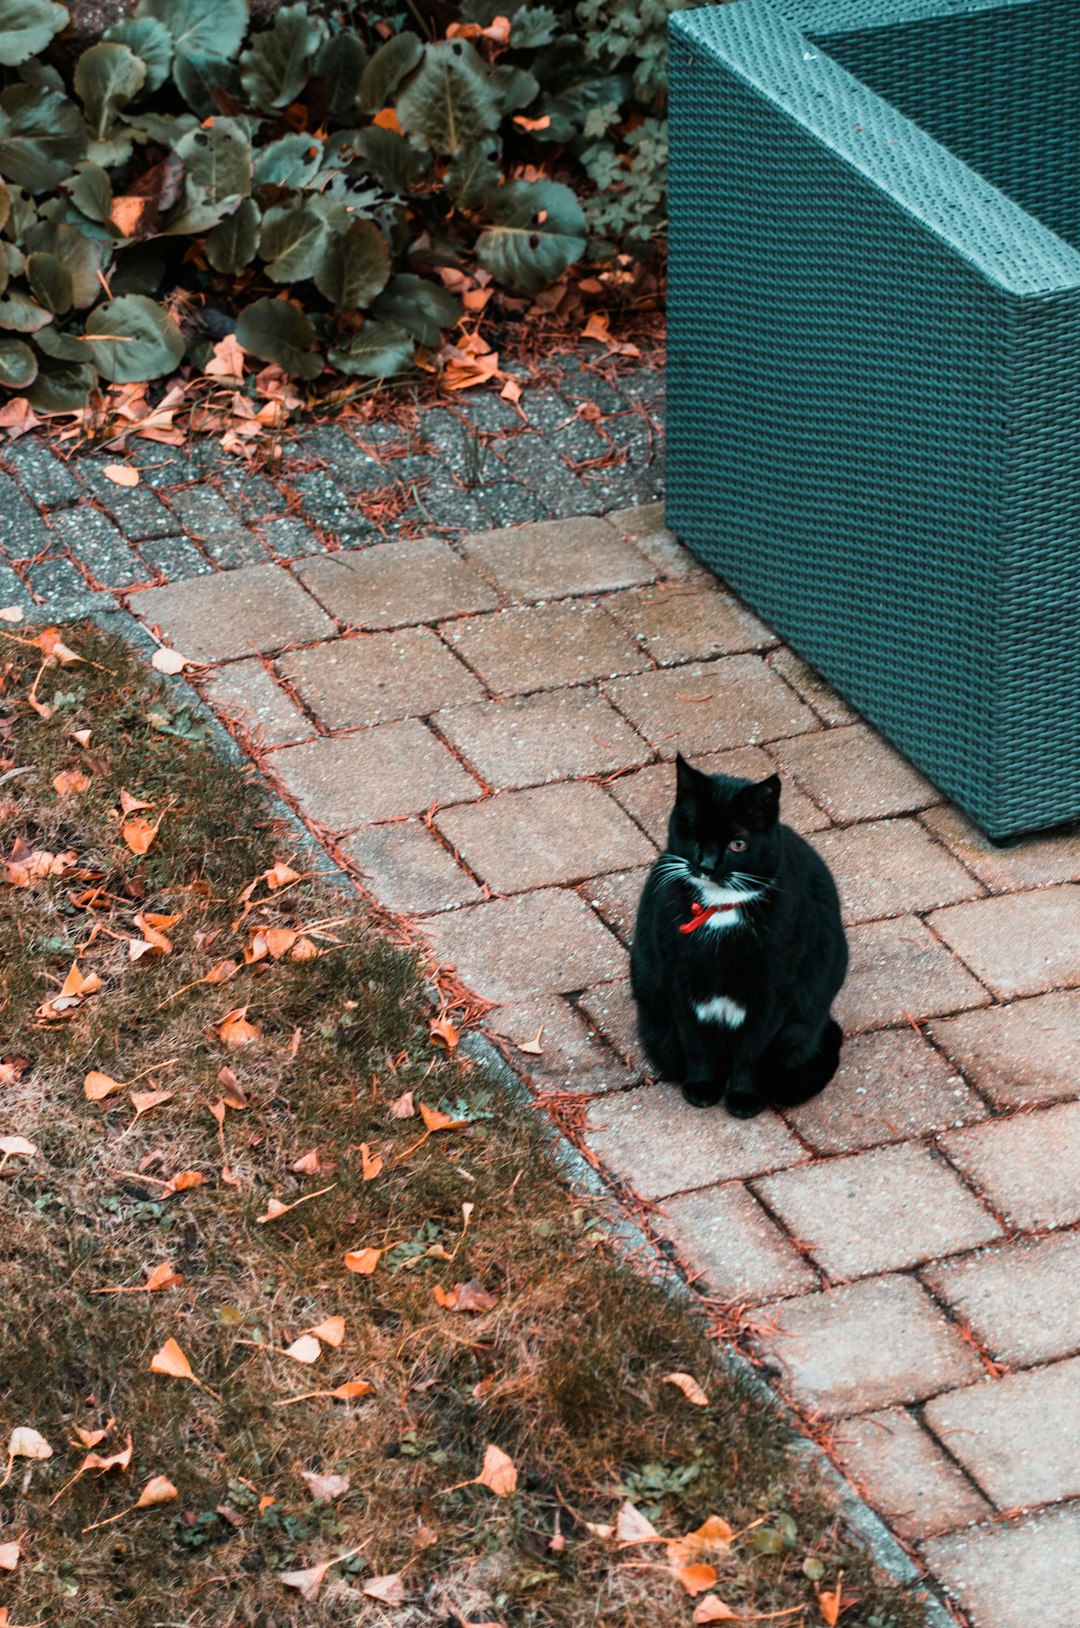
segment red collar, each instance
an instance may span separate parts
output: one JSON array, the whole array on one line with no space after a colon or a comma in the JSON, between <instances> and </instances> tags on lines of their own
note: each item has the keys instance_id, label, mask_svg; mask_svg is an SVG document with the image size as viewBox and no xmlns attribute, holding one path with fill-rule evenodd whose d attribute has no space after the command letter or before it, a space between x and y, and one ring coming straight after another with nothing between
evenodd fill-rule
<instances>
[{"instance_id":1,"label":"red collar","mask_svg":"<svg viewBox=\"0 0 1080 1628\"><path fill-rule=\"evenodd\" d=\"M691 915L690 920L679 925L678 930L680 934L687 935L695 931L702 926L716 913L729 911L739 908L738 903L730 903L705 907L695 900L691 905Z\"/></svg>"}]
</instances>

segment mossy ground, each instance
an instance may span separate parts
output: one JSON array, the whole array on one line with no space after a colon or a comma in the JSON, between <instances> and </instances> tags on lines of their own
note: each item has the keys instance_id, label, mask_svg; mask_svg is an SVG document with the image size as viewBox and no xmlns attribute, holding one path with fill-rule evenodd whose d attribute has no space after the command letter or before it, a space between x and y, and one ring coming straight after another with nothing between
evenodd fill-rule
<instances>
[{"instance_id":1,"label":"mossy ground","mask_svg":"<svg viewBox=\"0 0 1080 1628\"><path fill-rule=\"evenodd\" d=\"M13 1624L282 1628L297 1623L496 1624L519 1628L690 1624L695 1606L658 1544L620 1548L585 1524L609 1524L627 1496L672 1538L719 1514L742 1536L715 1557L715 1594L746 1620L822 1623L816 1591L843 1576L849 1628L912 1628L922 1615L909 1595L881 1587L843 1538L824 1492L789 1452L784 1424L726 1370L695 1314L614 1254L593 1214L558 1178L534 1119L432 1040L419 966L375 930L359 905L324 886L273 815L255 774L218 758L139 653L85 625L63 632L83 662L48 668L22 628L2 639L1 764L31 770L0 787L1 855L73 853L65 873L0 888L0 1135L26 1137L38 1152L7 1156L0 1174L0 1437L30 1425L55 1449L47 1462L16 1458L0 1500L0 1543L18 1541L22 1558L0 1585ZM134 1444L130 1468L82 1478L51 1503L85 1455L76 1435L112 1421L100 1454ZM242 961L256 929L305 929L318 958ZM477 1475L488 1443L508 1454L520 1474L516 1493L501 1499L479 1485L446 1490ZM295 1338L333 1315L345 1318L345 1339L307 1367L281 1353ZM75 963L102 987L53 1023L34 1018ZM88 1071L173 1094L134 1122L129 1091L87 1101ZM157 834L142 857L125 842L120 791L147 802ZM128 1507L155 1475L168 1476L179 1496L84 1535L83 1529ZM138 913L180 918L163 930L173 949L130 958ZM310 1601L277 1577L352 1551ZM433 1132L389 1109L408 1092L465 1125ZM207 1388L149 1371L151 1357L174 1338ZM495 1302L479 1314L446 1309L433 1293L475 1280ZM184 1282L151 1294L94 1295L100 1287L137 1285L167 1260ZM300 1472L348 1475L348 1489L329 1501L313 1498ZM226 1013L243 1006L256 1036L232 1047L219 1034ZM286 1398L358 1379L372 1387L358 1400ZM345 1250L386 1249L370 1277L345 1270ZM330 1185L332 1190L265 1225L266 1207ZM279 860L303 874L288 886L248 885ZM710 1397L700 1408L662 1376L690 1372ZM396 1605L363 1594L366 1581L400 1573ZM89 777L85 789L58 795L53 778L69 768ZM195 982L227 958L242 964L227 983ZM162 1189L181 1170L205 1179L168 1198Z\"/></svg>"}]
</instances>

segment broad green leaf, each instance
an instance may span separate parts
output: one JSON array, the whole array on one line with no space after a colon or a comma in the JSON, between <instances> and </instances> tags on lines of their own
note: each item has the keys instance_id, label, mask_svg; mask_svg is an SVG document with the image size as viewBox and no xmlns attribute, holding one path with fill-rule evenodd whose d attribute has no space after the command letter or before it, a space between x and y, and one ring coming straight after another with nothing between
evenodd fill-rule
<instances>
[{"instance_id":1,"label":"broad green leaf","mask_svg":"<svg viewBox=\"0 0 1080 1628\"><path fill-rule=\"evenodd\" d=\"M500 64L491 70L490 78L501 98L503 114L508 114L518 111L528 106L540 92L540 84L533 74L523 68L508 64Z\"/></svg>"},{"instance_id":2,"label":"broad green leaf","mask_svg":"<svg viewBox=\"0 0 1080 1628\"><path fill-rule=\"evenodd\" d=\"M392 376L406 371L413 362L414 345L411 336L397 324L368 317L359 333L351 337L346 343L330 350L328 358L333 367L348 375L379 378Z\"/></svg>"},{"instance_id":3,"label":"broad green leaf","mask_svg":"<svg viewBox=\"0 0 1080 1628\"><path fill-rule=\"evenodd\" d=\"M219 117L221 113L221 97L241 100L241 89L238 71L234 63L225 59L211 58L189 58L177 54L174 62L173 80L183 99L200 120Z\"/></svg>"},{"instance_id":4,"label":"broad green leaf","mask_svg":"<svg viewBox=\"0 0 1080 1628\"><path fill-rule=\"evenodd\" d=\"M338 312L366 309L385 286L390 274L390 249L382 232L371 221L354 221L345 233L331 237L314 270L314 284Z\"/></svg>"},{"instance_id":5,"label":"broad green leaf","mask_svg":"<svg viewBox=\"0 0 1080 1628\"><path fill-rule=\"evenodd\" d=\"M327 242L329 230L325 220L313 210L307 208L291 209L277 206L267 211L263 219L259 243L259 254L266 263L266 273L273 281L291 283L311 276L320 260Z\"/></svg>"},{"instance_id":6,"label":"broad green leaf","mask_svg":"<svg viewBox=\"0 0 1080 1628\"><path fill-rule=\"evenodd\" d=\"M125 44L100 42L83 52L75 67L74 88L82 103L91 132L100 141L110 128L119 109L126 106L142 88L146 78L146 66Z\"/></svg>"},{"instance_id":7,"label":"broad green leaf","mask_svg":"<svg viewBox=\"0 0 1080 1628\"><path fill-rule=\"evenodd\" d=\"M469 42L456 39L425 45L423 59L398 92L396 104L397 117L406 133L439 155L454 157L484 133L497 129L501 115L501 98L489 77L483 60Z\"/></svg>"},{"instance_id":8,"label":"broad green leaf","mask_svg":"<svg viewBox=\"0 0 1080 1628\"><path fill-rule=\"evenodd\" d=\"M8 284L10 276L12 273L6 253L0 253L0 295L5 290Z\"/></svg>"},{"instance_id":9,"label":"broad green leaf","mask_svg":"<svg viewBox=\"0 0 1080 1628\"><path fill-rule=\"evenodd\" d=\"M368 62L367 52L356 34L349 28L331 35L322 45L314 62L313 72L321 81L323 104L333 125L349 124L355 115L361 75Z\"/></svg>"},{"instance_id":10,"label":"broad green leaf","mask_svg":"<svg viewBox=\"0 0 1080 1628\"><path fill-rule=\"evenodd\" d=\"M48 253L31 253L26 260L25 274L32 293L38 302L49 311L55 314L61 314L69 310L73 302L73 280L70 270L58 256Z\"/></svg>"},{"instance_id":11,"label":"broad green leaf","mask_svg":"<svg viewBox=\"0 0 1080 1628\"><path fill-rule=\"evenodd\" d=\"M143 382L169 374L182 358L185 346L179 327L161 306L144 296L129 293L100 306L90 313L85 326L92 360L104 377L115 383Z\"/></svg>"},{"instance_id":12,"label":"broad green leaf","mask_svg":"<svg viewBox=\"0 0 1080 1628\"><path fill-rule=\"evenodd\" d=\"M267 111L286 107L294 101L307 84L311 62L325 35L325 23L308 15L306 3L284 6L277 12L273 26L255 35L250 46L240 57L240 77L248 101L254 106Z\"/></svg>"},{"instance_id":13,"label":"broad green leaf","mask_svg":"<svg viewBox=\"0 0 1080 1628\"><path fill-rule=\"evenodd\" d=\"M4 182L0 179L0 231L6 226L11 212L11 196L9 190Z\"/></svg>"},{"instance_id":14,"label":"broad green leaf","mask_svg":"<svg viewBox=\"0 0 1080 1628\"><path fill-rule=\"evenodd\" d=\"M218 117L209 128L199 127L182 136L175 146L175 152L184 164L187 178L200 192L204 200L214 205L228 198L247 196L251 191L252 157L250 141L242 125L235 119Z\"/></svg>"},{"instance_id":15,"label":"broad green leaf","mask_svg":"<svg viewBox=\"0 0 1080 1628\"><path fill-rule=\"evenodd\" d=\"M149 15L120 19L109 27L103 35L104 41L126 45L145 65L147 71L142 94L151 94L165 84L170 74L174 50L172 35L160 21Z\"/></svg>"},{"instance_id":16,"label":"broad green leaf","mask_svg":"<svg viewBox=\"0 0 1080 1628\"><path fill-rule=\"evenodd\" d=\"M549 181L514 181L500 188L489 201L489 213L493 224L482 233L476 245L479 262L501 282L512 288L535 291L556 280L569 265L581 257L586 245L586 220L580 204L569 186Z\"/></svg>"},{"instance_id":17,"label":"broad green leaf","mask_svg":"<svg viewBox=\"0 0 1080 1628\"><path fill-rule=\"evenodd\" d=\"M25 333L36 333L52 322L52 314L34 301L23 291L10 287L0 302L0 328Z\"/></svg>"},{"instance_id":18,"label":"broad green leaf","mask_svg":"<svg viewBox=\"0 0 1080 1628\"><path fill-rule=\"evenodd\" d=\"M427 169L430 162L430 154L421 152L410 142L396 131L372 125L357 134L356 151L364 163L366 170L373 173L393 191L404 195Z\"/></svg>"},{"instance_id":19,"label":"broad green leaf","mask_svg":"<svg viewBox=\"0 0 1080 1628\"><path fill-rule=\"evenodd\" d=\"M113 204L113 188L107 172L93 162L85 161L76 167L75 173L65 181L64 185L76 207L91 220L101 223L107 222L111 215Z\"/></svg>"},{"instance_id":20,"label":"broad green leaf","mask_svg":"<svg viewBox=\"0 0 1080 1628\"><path fill-rule=\"evenodd\" d=\"M526 6L515 12L511 21L511 45L516 49L535 49L550 44L558 31L558 17L548 6Z\"/></svg>"},{"instance_id":21,"label":"broad green leaf","mask_svg":"<svg viewBox=\"0 0 1080 1628\"><path fill-rule=\"evenodd\" d=\"M144 108L137 113L120 115L122 122L129 125L135 135L144 140L151 140L168 149L174 148L183 135L196 128L199 122L193 114L165 115Z\"/></svg>"},{"instance_id":22,"label":"broad green leaf","mask_svg":"<svg viewBox=\"0 0 1080 1628\"><path fill-rule=\"evenodd\" d=\"M248 7L245 0L140 0L135 13L137 19L149 17L161 23L171 34L177 56L190 62L229 61L238 52L248 25Z\"/></svg>"},{"instance_id":23,"label":"broad green leaf","mask_svg":"<svg viewBox=\"0 0 1080 1628\"><path fill-rule=\"evenodd\" d=\"M10 389L25 389L33 382L38 372L38 362L35 353L29 344L19 339L3 338L0 342L0 385Z\"/></svg>"},{"instance_id":24,"label":"broad green leaf","mask_svg":"<svg viewBox=\"0 0 1080 1628\"><path fill-rule=\"evenodd\" d=\"M0 65L17 66L44 50L54 36L67 26L69 15L66 7L47 0L0 0Z\"/></svg>"},{"instance_id":25,"label":"broad green leaf","mask_svg":"<svg viewBox=\"0 0 1080 1628\"><path fill-rule=\"evenodd\" d=\"M26 234L25 242L29 253L55 256L65 265L72 279L72 302L76 308L85 308L100 298L102 287L98 274L103 271L108 261L109 249L104 243L88 237L78 228L64 224L45 221L33 226Z\"/></svg>"},{"instance_id":26,"label":"broad green leaf","mask_svg":"<svg viewBox=\"0 0 1080 1628\"><path fill-rule=\"evenodd\" d=\"M404 77L414 69L421 60L424 48L419 38L414 33L404 32L394 35L376 51L362 72L359 88L359 106L363 112L373 114L379 111L395 91Z\"/></svg>"},{"instance_id":27,"label":"broad green leaf","mask_svg":"<svg viewBox=\"0 0 1080 1628\"><path fill-rule=\"evenodd\" d=\"M355 217L355 207L352 202L328 189L321 192L308 192L305 196L304 207L319 218L331 233L342 234L347 232Z\"/></svg>"},{"instance_id":28,"label":"broad green leaf","mask_svg":"<svg viewBox=\"0 0 1080 1628\"><path fill-rule=\"evenodd\" d=\"M463 150L445 172L444 183L449 196L458 207L468 210L476 210L482 207L501 181L501 173L497 162L498 142L494 136L484 136L473 142Z\"/></svg>"},{"instance_id":29,"label":"broad green leaf","mask_svg":"<svg viewBox=\"0 0 1080 1628\"><path fill-rule=\"evenodd\" d=\"M74 102L50 89L19 84L0 92L0 175L35 194L53 190L85 154L87 143L86 129L79 109Z\"/></svg>"},{"instance_id":30,"label":"broad green leaf","mask_svg":"<svg viewBox=\"0 0 1080 1628\"><path fill-rule=\"evenodd\" d=\"M66 362L85 363L89 356L88 346L84 338L76 333L65 332L51 324L35 332L34 341L40 351L50 358Z\"/></svg>"},{"instance_id":31,"label":"broad green leaf","mask_svg":"<svg viewBox=\"0 0 1080 1628\"><path fill-rule=\"evenodd\" d=\"M296 189L304 188L318 172L322 159L322 142L315 137L303 134L289 134L270 144L257 153L254 170L255 186L274 185Z\"/></svg>"},{"instance_id":32,"label":"broad green leaf","mask_svg":"<svg viewBox=\"0 0 1080 1628\"><path fill-rule=\"evenodd\" d=\"M236 329L237 340L246 351L264 361L276 363L291 375L309 379L321 372L322 360L310 351L316 335L305 314L289 302L267 298L256 301L241 312Z\"/></svg>"},{"instance_id":33,"label":"broad green leaf","mask_svg":"<svg viewBox=\"0 0 1080 1628\"><path fill-rule=\"evenodd\" d=\"M15 185L8 188L9 219L5 224L8 236L17 243L21 242L26 234L39 220L39 212L34 201L22 187Z\"/></svg>"},{"instance_id":34,"label":"broad green leaf","mask_svg":"<svg viewBox=\"0 0 1080 1628\"><path fill-rule=\"evenodd\" d=\"M372 305L372 313L376 318L394 323L403 328L424 347L431 348L439 343L440 332L456 323L462 314L457 300L441 286L411 273L401 273L394 277Z\"/></svg>"},{"instance_id":35,"label":"broad green leaf","mask_svg":"<svg viewBox=\"0 0 1080 1628\"><path fill-rule=\"evenodd\" d=\"M94 369L86 364L63 364L41 362L38 374L27 392L27 399L38 413L68 413L85 406L96 381Z\"/></svg>"},{"instance_id":36,"label":"broad green leaf","mask_svg":"<svg viewBox=\"0 0 1080 1628\"><path fill-rule=\"evenodd\" d=\"M211 230L206 239L206 256L213 268L224 274L235 274L251 263L255 255L258 244L260 221L259 209L251 198L243 199L235 211Z\"/></svg>"},{"instance_id":37,"label":"broad green leaf","mask_svg":"<svg viewBox=\"0 0 1080 1628\"><path fill-rule=\"evenodd\" d=\"M163 286L166 274L166 262L159 245L154 241L145 240L133 243L119 250L110 277L110 287L115 295L132 294L155 295Z\"/></svg>"}]
</instances>

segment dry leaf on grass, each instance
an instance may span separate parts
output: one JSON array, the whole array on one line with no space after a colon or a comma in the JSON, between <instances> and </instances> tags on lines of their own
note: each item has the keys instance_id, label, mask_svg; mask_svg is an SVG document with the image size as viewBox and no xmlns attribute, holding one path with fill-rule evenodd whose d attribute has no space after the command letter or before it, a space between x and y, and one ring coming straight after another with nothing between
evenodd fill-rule
<instances>
[{"instance_id":1,"label":"dry leaf on grass","mask_svg":"<svg viewBox=\"0 0 1080 1628\"><path fill-rule=\"evenodd\" d=\"M91 777L83 771L76 769L66 769L58 773L53 779L52 784L58 796L62 798L85 791L90 784Z\"/></svg>"},{"instance_id":2,"label":"dry leaf on grass","mask_svg":"<svg viewBox=\"0 0 1080 1628\"><path fill-rule=\"evenodd\" d=\"M8 1464L7 1471L0 1486L6 1485L11 1476L15 1458L26 1458L32 1460L45 1460L53 1456L53 1449L44 1437L30 1426L19 1426L12 1429L8 1444Z\"/></svg>"},{"instance_id":3,"label":"dry leaf on grass","mask_svg":"<svg viewBox=\"0 0 1080 1628\"><path fill-rule=\"evenodd\" d=\"M185 666L189 664L189 660L179 652L169 647L161 646L155 652L151 660L151 666L157 671L169 676L174 676L182 672Z\"/></svg>"},{"instance_id":4,"label":"dry leaf on grass","mask_svg":"<svg viewBox=\"0 0 1080 1628\"><path fill-rule=\"evenodd\" d=\"M116 1080L100 1071L92 1070L85 1076L83 1089L85 1098L91 1101L102 1101L115 1092L126 1089L126 1082Z\"/></svg>"},{"instance_id":5,"label":"dry leaf on grass","mask_svg":"<svg viewBox=\"0 0 1080 1628\"><path fill-rule=\"evenodd\" d=\"M50 626L29 642L42 651L45 656L55 660L64 666L80 662L84 659L64 644L60 638L58 629Z\"/></svg>"},{"instance_id":6,"label":"dry leaf on grass","mask_svg":"<svg viewBox=\"0 0 1080 1628\"><path fill-rule=\"evenodd\" d=\"M695 1608L692 1619L694 1625L710 1624L718 1622L728 1622L740 1620L734 1610L713 1594L707 1594L700 1600Z\"/></svg>"},{"instance_id":7,"label":"dry leaf on grass","mask_svg":"<svg viewBox=\"0 0 1080 1628\"><path fill-rule=\"evenodd\" d=\"M487 1444L480 1473L477 1477L458 1483L442 1491L448 1493L473 1485L484 1486L499 1498L509 1496L516 1490L518 1475L516 1467L508 1455L495 1444Z\"/></svg>"},{"instance_id":8,"label":"dry leaf on grass","mask_svg":"<svg viewBox=\"0 0 1080 1628\"><path fill-rule=\"evenodd\" d=\"M67 1490L85 1474L96 1470L100 1476L113 1468L127 1469L130 1465L133 1449L132 1438L129 1433L124 1448L111 1455L101 1455L92 1451L88 1453L77 1470L53 1497L48 1507L52 1507Z\"/></svg>"},{"instance_id":9,"label":"dry leaf on grass","mask_svg":"<svg viewBox=\"0 0 1080 1628\"><path fill-rule=\"evenodd\" d=\"M326 1319L306 1332L334 1348L340 1347L344 1340L346 1329L346 1322L343 1316L335 1315Z\"/></svg>"},{"instance_id":10,"label":"dry leaf on grass","mask_svg":"<svg viewBox=\"0 0 1080 1628\"><path fill-rule=\"evenodd\" d=\"M276 1574L279 1580L288 1587L297 1589L305 1600L312 1602L316 1601L328 1571L335 1565L343 1563L360 1552L359 1546L314 1567L296 1571Z\"/></svg>"},{"instance_id":11,"label":"dry leaf on grass","mask_svg":"<svg viewBox=\"0 0 1080 1628\"><path fill-rule=\"evenodd\" d=\"M217 1029L219 1036L224 1043L232 1047L240 1047L251 1043L261 1037L259 1029L247 1020L246 1014L249 1007L245 1006L231 1010L218 1022Z\"/></svg>"},{"instance_id":12,"label":"dry leaf on grass","mask_svg":"<svg viewBox=\"0 0 1080 1628\"><path fill-rule=\"evenodd\" d=\"M187 1358L176 1341L170 1337L159 1351L151 1358L150 1371L170 1377L181 1378L192 1382L215 1400L220 1401L220 1397L206 1386L195 1374Z\"/></svg>"},{"instance_id":13,"label":"dry leaf on grass","mask_svg":"<svg viewBox=\"0 0 1080 1628\"><path fill-rule=\"evenodd\" d=\"M673 1565L685 1566L699 1560L716 1558L726 1554L735 1535L729 1523L718 1516L711 1514L701 1526L688 1533L684 1537L670 1541L667 1546L667 1557Z\"/></svg>"},{"instance_id":14,"label":"dry leaf on grass","mask_svg":"<svg viewBox=\"0 0 1080 1628\"><path fill-rule=\"evenodd\" d=\"M328 1186L305 1195L289 1204L284 1204L272 1196L268 1201L267 1211L256 1219L258 1224L266 1224L280 1218L300 1206L333 1190L337 1183Z\"/></svg>"},{"instance_id":15,"label":"dry leaf on grass","mask_svg":"<svg viewBox=\"0 0 1080 1628\"><path fill-rule=\"evenodd\" d=\"M388 1113L392 1118L401 1119L407 1119L415 1116L416 1110L412 1091L405 1091L388 1107Z\"/></svg>"},{"instance_id":16,"label":"dry leaf on grass","mask_svg":"<svg viewBox=\"0 0 1080 1628\"><path fill-rule=\"evenodd\" d=\"M36 1156L39 1150L36 1146L27 1139L21 1136L7 1136L0 1138L0 1170L4 1166L9 1158L15 1156L32 1157Z\"/></svg>"},{"instance_id":17,"label":"dry leaf on grass","mask_svg":"<svg viewBox=\"0 0 1080 1628\"><path fill-rule=\"evenodd\" d=\"M625 1545L662 1541L655 1527L628 1499L623 1503L618 1512L615 1525L615 1535L618 1542Z\"/></svg>"},{"instance_id":18,"label":"dry leaf on grass","mask_svg":"<svg viewBox=\"0 0 1080 1628\"><path fill-rule=\"evenodd\" d=\"M348 1475L330 1474L319 1474L302 1470L301 1477L308 1486L314 1498L331 1502L342 1496L350 1489L350 1479Z\"/></svg>"},{"instance_id":19,"label":"dry leaf on grass","mask_svg":"<svg viewBox=\"0 0 1080 1628\"><path fill-rule=\"evenodd\" d=\"M125 818L120 827L120 836L131 852L141 856L147 852L153 842L164 816L162 811L156 822L152 823L139 813Z\"/></svg>"},{"instance_id":20,"label":"dry leaf on grass","mask_svg":"<svg viewBox=\"0 0 1080 1628\"><path fill-rule=\"evenodd\" d=\"M696 1406L709 1406L709 1399L697 1380L692 1375L682 1372L672 1372L662 1376L662 1382L678 1387L690 1402Z\"/></svg>"},{"instance_id":21,"label":"dry leaf on grass","mask_svg":"<svg viewBox=\"0 0 1080 1628\"><path fill-rule=\"evenodd\" d=\"M22 1551L20 1541L0 1542L0 1570L14 1571L21 1557Z\"/></svg>"},{"instance_id":22,"label":"dry leaf on grass","mask_svg":"<svg viewBox=\"0 0 1080 1628\"><path fill-rule=\"evenodd\" d=\"M277 1401L274 1406L286 1406L316 1398L329 1398L343 1400L353 1400L372 1393L373 1388L370 1383L362 1380L353 1380L330 1389L318 1389Z\"/></svg>"},{"instance_id":23,"label":"dry leaf on grass","mask_svg":"<svg viewBox=\"0 0 1080 1628\"><path fill-rule=\"evenodd\" d=\"M99 992L103 986L99 974L91 973L84 976L75 962L71 968L59 993L43 1002L35 1011L35 1018L45 1023L66 1020L90 996Z\"/></svg>"},{"instance_id":24,"label":"dry leaf on grass","mask_svg":"<svg viewBox=\"0 0 1080 1628\"><path fill-rule=\"evenodd\" d=\"M363 1593L388 1605L396 1606L404 1603L405 1595L403 1580L400 1573L374 1577L363 1585Z\"/></svg>"},{"instance_id":25,"label":"dry leaf on grass","mask_svg":"<svg viewBox=\"0 0 1080 1628\"><path fill-rule=\"evenodd\" d=\"M139 1509L157 1506L175 1500L178 1496L178 1491L174 1484L163 1474L151 1479L144 1488L136 1503L102 1521L96 1523L83 1529L83 1534L99 1529Z\"/></svg>"},{"instance_id":26,"label":"dry leaf on grass","mask_svg":"<svg viewBox=\"0 0 1080 1628\"><path fill-rule=\"evenodd\" d=\"M144 1093L131 1092L130 1099L136 1111L128 1129L132 1128L138 1121L142 1117L154 1108L172 1100L176 1095L175 1091L160 1090Z\"/></svg>"},{"instance_id":27,"label":"dry leaf on grass","mask_svg":"<svg viewBox=\"0 0 1080 1628\"><path fill-rule=\"evenodd\" d=\"M430 1028L430 1035L433 1042L437 1041L445 1045L448 1051L453 1051L458 1046L460 1039L460 1033L454 1024L443 1014L431 1021Z\"/></svg>"},{"instance_id":28,"label":"dry leaf on grass","mask_svg":"<svg viewBox=\"0 0 1080 1628\"><path fill-rule=\"evenodd\" d=\"M360 1147L362 1163L362 1180L366 1182L376 1179L383 1169L384 1161L381 1155L372 1155L370 1148L367 1143L362 1143Z\"/></svg>"},{"instance_id":29,"label":"dry leaf on grass","mask_svg":"<svg viewBox=\"0 0 1080 1628\"><path fill-rule=\"evenodd\" d=\"M313 1174L320 1169L318 1150L314 1149L298 1158L290 1167L291 1172L305 1174Z\"/></svg>"},{"instance_id":30,"label":"dry leaf on grass","mask_svg":"<svg viewBox=\"0 0 1080 1628\"><path fill-rule=\"evenodd\" d=\"M463 1283L457 1283L448 1291L437 1285L433 1292L435 1300L446 1309L458 1312L484 1313L494 1309L499 1304L499 1298L486 1290L479 1281L474 1279Z\"/></svg>"},{"instance_id":31,"label":"dry leaf on grass","mask_svg":"<svg viewBox=\"0 0 1080 1628\"><path fill-rule=\"evenodd\" d=\"M367 1247L346 1252L344 1256L344 1264L350 1272L360 1275L372 1275L376 1269L382 1256L388 1249L396 1246L386 1246L382 1248Z\"/></svg>"},{"instance_id":32,"label":"dry leaf on grass","mask_svg":"<svg viewBox=\"0 0 1080 1628\"><path fill-rule=\"evenodd\" d=\"M78 857L74 850L54 853L44 849L31 849L18 837L8 859L3 862L2 870L3 878L11 887L27 888L35 881L52 875L64 875L78 863Z\"/></svg>"},{"instance_id":33,"label":"dry leaf on grass","mask_svg":"<svg viewBox=\"0 0 1080 1628\"><path fill-rule=\"evenodd\" d=\"M177 1272L169 1261L164 1261L154 1268L146 1282L138 1285L102 1288L88 1291L92 1294L101 1295L152 1293L175 1287L181 1286L184 1280L183 1275ZM95 1443L86 1442L88 1446Z\"/></svg>"},{"instance_id":34,"label":"dry leaf on grass","mask_svg":"<svg viewBox=\"0 0 1080 1628\"><path fill-rule=\"evenodd\" d=\"M313 1334L302 1334L285 1349L283 1354L298 1362L308 1365L312 1364L318 1360L322 1353L322 1347L318 1339Z\"/></svg>"},{"instance_id":35,"label":"dry leaf on grass","mask_svg":"<svg viewBox=\"0 0 1080 1628\"><path fill-rule=\"evenodd\" d=\"M839 1572L835 1590L817 1590L817 1600L822 1617L829 1628L834 1628L843 1612L850 1608L855 1602L855 1596L844 1597L842 1587L843 1572Z\"/></svg>"},{"instance_id":36,"label":"dry leaf on grass","mask_svg":"<svg viewBox=\"0 0 1080 1628\"><path fill-rule=\"evenodd\" d=\"M192 1170L184 1170L177 1173L163 1185L159 1198L164 1199L205 1184L207 1179L202 1173Z\"/></svg>"},{"instance_id":37,"label":"dry leaf on grass","mask_svg":"<svg viewBox=\"0 0 1080 1628\"><path fill-rule=\"evenodd\" d=\"M695 1597L702 1595L712 1588L718 1580L718 1574L714 1567L701 1563L677 1568L676 1575L678 1580L689 1595Z\"/></svg>"}]
</instances>

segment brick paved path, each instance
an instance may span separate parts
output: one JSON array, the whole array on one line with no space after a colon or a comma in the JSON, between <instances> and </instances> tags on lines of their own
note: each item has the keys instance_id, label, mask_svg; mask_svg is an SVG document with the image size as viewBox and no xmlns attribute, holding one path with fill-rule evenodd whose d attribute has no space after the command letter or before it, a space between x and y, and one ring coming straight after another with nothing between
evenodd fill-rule
<instances>
[{"instance_id":1,"label":"brick paved path","mask_svg":"<svg viewBox=\"0 0 1080 1628\"><path fill-rule=\"evenodd\" d=\"M252 565L243 551L267 546L254 529L212 530L221 484L173 491L170 510L219 539L247 537L213 569L169 535L171 584L131 592L130 608L205 668L197 683L328 848L386 908L421 919L436 957L497 1006L487 1026L538 1091L578 1094L587 1150L613 1180L648 1202L649 1224L820 1441L974 1628L1076 1628L1075 1560L1080 1548L1080 1116L1076 1063L1080 1013L1080 836L1060 836L995 850L663 531L659 504L454 537L417 536ZM685 1108L675 1089L643 1079L628 1000L626 945L642 877L663 839L677 748L703 766L759 776L781 769L786 817L825 855L839 881L853 960L837 1009L849 1036L841 1072L823 1097L791 1113L742 1122ZM97 545L100 512L85 507L50 517L83 573ZM160 504L153 492L101 488L102 502ZM258 485L230 474L235 498L260 503ZM355 467L339 458L332 479L346 493ZM541 1057L517 1050L541 1030ZM24 466L45 455L24 445Z\"/></svg>"}]
</instances>

